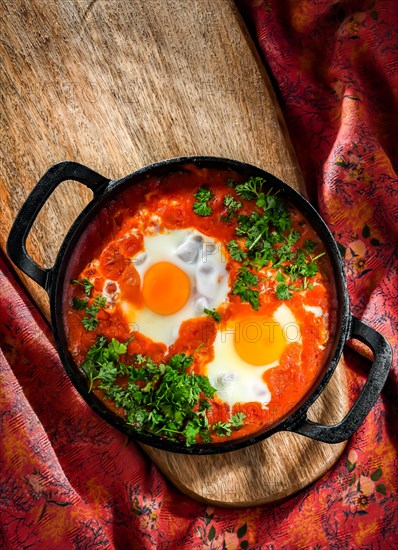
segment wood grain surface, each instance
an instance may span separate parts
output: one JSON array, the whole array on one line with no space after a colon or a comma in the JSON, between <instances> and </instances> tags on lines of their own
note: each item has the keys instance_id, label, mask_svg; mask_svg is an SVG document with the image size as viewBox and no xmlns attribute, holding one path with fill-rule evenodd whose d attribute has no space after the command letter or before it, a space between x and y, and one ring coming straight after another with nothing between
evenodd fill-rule
<instances>
[{"instance_id":1,"label":"wood grain surface","mask_svg":"<svg viewBox=\"0 0 398 550\"><path fill-rule=\"evenodd\" d=\"M243 160L272 172L294 187L302 189L302 180L281 114L268 79L232 0L190 0L186 3L175 0L51 0L3 0L1 4L0 49L0 218L1 222L0 245L3 249L13 219L36 182L51 164L66 159L80 162L111 178L120 177L156 160L183 155L216 155ZM177 486L194 497L226 504L248 505L278 498L310 483L329 468L341 454L345 444L329 446L289 434L281 434L242 452L242 460L234 453L217 457L201 457L213 473L216 486L203 481L202 461L146 449L152 458ZM66 232L92 194L76 182L64 182L53 194L39 215L28 241L28 251L37 262L46 267L51 266ZM318 414L325 419L341 418L348 407L344 367L340 366L325 395L318 402ZM47 294L21 273L28 291L47 317L49 313ZM253 482L254 475L267 472L260 485Z\"/></svg>"}]
</instances>

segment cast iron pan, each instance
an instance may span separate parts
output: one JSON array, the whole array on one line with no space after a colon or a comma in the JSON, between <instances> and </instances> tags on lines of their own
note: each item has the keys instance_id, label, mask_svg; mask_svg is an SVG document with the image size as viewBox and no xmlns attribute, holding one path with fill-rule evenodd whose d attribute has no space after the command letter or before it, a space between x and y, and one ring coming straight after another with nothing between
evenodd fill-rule
<instances>
[{"instance_id":1,"label":"cast iron pan","mask_svg":"<svg viewBox=\"0 0 398 550\"><path fill-rule=\"evenodd\" d=\"M111 180L78 163L66 161L52 166L39 181L20 210L11 229L7 244L7 251L11 259L19 268L47 291L50 299L52 327L57 347L64 367L74 385L86 401L101 417L133 438L148 445L169 451L191 454L207 454L231 451L256 443L279 431L291 431L307 437L329 443L337 443L349 438L362 423L373 406L385 383L392 361L391 347L383 336L350 313L347 289L342 260L335 240L324 222L313 207L299 194L276 177L254 166L228 159L211 157L180 157L159 162L141 169L119 180ZM127 188L150 177L163 175L182 170L188 164L216 169L231 170L247 178L251 176L263 177L291 203L305 215L323 241L333 269L338 305L336 329L328 358L316 382L309 393L283 418L276 425L244 438L213 444L200 444L189 447L140 432L127 424L119 417L108 409L93 393L89 393L86 379L74 363L68 348L63 322L62 301L63 290L68 262L79 239L90 221L108 201ZM33 223L46 201L59 184L67 180L73 180L84 184L93 191L94 197L73 224L62 244L53 267L45 269L36 264L28 254L26 248L26 240ZM355 337L373 350L374 359L365 384L356 402L342 421L334 425L323 425L307 419L307 410L322 392L333 374L347 340Z\"/></svg>"}]
</instances>

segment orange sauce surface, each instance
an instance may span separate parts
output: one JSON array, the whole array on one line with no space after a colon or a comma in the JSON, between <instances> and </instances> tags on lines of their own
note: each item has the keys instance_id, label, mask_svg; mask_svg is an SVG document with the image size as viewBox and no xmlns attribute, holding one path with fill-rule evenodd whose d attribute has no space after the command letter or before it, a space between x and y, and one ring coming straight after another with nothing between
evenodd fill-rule
<instances>
[{"instance_id":1,"label":"orange sauce surface","mask_svg":"<svg viewBox=\"0 0 398 550\"><path fill-rule=\"evenodd\" d=\"M214 359L214 343L219 326L213 319L205 315L185 320L181 325L176 339L169 347L133 330L126 318L122 305L124 300L138 308L143 308L142 283L131 258L144 251L144 236L151 232L191 228L225 244L236 237L236 220L220 223L220 217L226 214L223 197L235 192L224 184L230 178L240 182L242 178L231 172L206 169L189 166L187 172L177 172L161 178L153 177L131 187L109 203L95 218L82 236L71 260L67 280L88 278L94 285L92 296L101 295L106 291L108 306L98 312L99 323L95 330L87 331L81 323L85 312L74 310L70 305L73 297L85 298L81 286L66 284L64 296L64 319L70 352L79 367L84 362L88 349L96 340L98 335L125 341L133 334L134 338L128 345L128 353L145 355L160 363L176 353L195 354L191 369L198 374L208 374L206 365ZM234 432L228 437L212 437L215 442L255 433L265 426L271 426L285 417L310 391L322 370L329 348L328 343L333 335L336 308L334 286L327 256L319 261L319 271L311 280L314 288L294 293L289 301L281 302L275 295L275 279L271 276L263 276L260 298L261 307L258 313L230 292L225 303L218 309L225 324L232 316L269 318L281 303L286 303L300 326L301 342L289 343L282 352L277 365L263 373L263 378L272 396L266 407L257 402L237 402L232 407L215 396L207 415L210 423L228 420L233 413L242 412L246 415L244 426ZM290 207L294 229L301 234L296 246L301 248L306 239L318 242L317 255L325 249L314 230L300 212ZM207 217L198 216L193 212L194 194L202 184L212 189L214 196L211 202L212 215ZM229 291L234 285L241 265L232 259L225 248L226 268L229 273ZM253 201L243 201L243 213L250 215L253 209ZM317 316L303 306L322 308L323 315ZM104 400L107 406L123 416L123 410L115 408L110 400ZM103 393L94 386L94 390L100 398Z\"/></svg>"}]
</instances>

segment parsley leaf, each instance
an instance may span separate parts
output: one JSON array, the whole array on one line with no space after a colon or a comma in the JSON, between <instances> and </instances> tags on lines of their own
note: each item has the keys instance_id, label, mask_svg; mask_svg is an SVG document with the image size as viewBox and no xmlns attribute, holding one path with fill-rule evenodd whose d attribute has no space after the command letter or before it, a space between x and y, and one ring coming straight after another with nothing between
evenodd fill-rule
<instances>
[{"instance_id":1,"label":"parsley leaf","mask_svg":"<svg viewBox=\"0 0 398 550\"><path fill-rule=\"evenodd\" d=\"M99 310L99 307L93 304L92 305L86 308L85 311L87 314L92 316L95 317Z\"/></svg>"},{"instance_id":2,"label":"parsley leaf","mask_svg":"<svg viewBox=\"0 0 398 550\"><path fill-rule=\"evenodd\" d=\"M260 306L259 296L259 292L257 289L253 289L258 283L258 277L247 270L241 269L239 273L236 281L233 288L233 294L240 297L242 302L247 302L251 305L254 310L258 310Z\"/></svg>"},{"instance_id":3,"label":"parsley leaf","mask_svg":"<svg viewBox=\"0 0 398 550\"><path fill-rule=\"evenodd\" d=\"M201 431L200 429L199 435L203 442L204 443L212 443L212 438L208 429L202 429Z\"/></svg>"},{"instance_id":4,"label":"parsley leaf","mask_svg":"<svg viewBox=\"0 0 398 550\"><path fill-rule=\"evenodd\" d=\"M200 402L200 410L210 409L211 407L211 405L209 401L205 399L202 399Z\"/></svg>"},{"instance_id":5,"label":"parsley leaf","mask_svg":"<svg viewBox=\"0 0 398 550\"><path fill-rule=\"evenodd\" d=\"M82 300L78 298L73 298L72 303L72 308L79 310L84 309L86 314L92 318L86 316L82 319L82 323L86 330L91 331L95 330L98 326L99 320L96 316L98 314L100 307L104 308L106 304L106 296L96 296L90 306L87 299Z\"/></svg>"},{"instance_id":6,"label":"parsley leaf","mask_svg":"<svg viewBox=\"0 0 398 550\"><path fill-rule=\"evenodd\" d=\"M106 296L99 295L94 298L94 304L100 307L105 308L107 300Z\"/></svg>"},{"instance_id":7,"label":"parsley leaf","mask_svg":"<svg viewBox=\"0 0 398 550\"><path fill-rule=\"evenodd\" d=\"M324 253L320 254L314 258L311 256L307 257L303 250L298 250L294 263L287 265L283 268L284 272L289 275L292 280L294 280L300 277L313 277L319 270L318 266L315 262L318 258L324 255Z\"/></svg>"},{"instance_id":8,"label":"parsley leaf","mask_svg":"<svg viewBox=\"0 0 398 550\"><path fill-rule=\"evenodd\" d=\"M94 317L85 317L82 319L82 323L86 330L91 331L95 330L97 327L99 322L98 318Z\"/></svg>"},{"instance_id":9,"label":"parsley leaf","mask_svg":"<svg viewBox=\"0 0 398 550\"><path fill-rule=\"evenodd\" d=\"M71 304L73 309L77 310L81 310L85 308L86 307L88 303L88 299L81 299L77 297L73 297L72 302Z\"/></svg>"},{"instance_id":10,"label":"parsley leaf","mask_svg":"<svg viewBox=\"0 0 398 550\"><path fill-rule=\"evenodd\" d=\"M86 296L90 296L92 288L94 288L94 285L86 278L84 278L82 283L76 279L71 280L71 284L77 284L84 287L84 291Z\"/></svg>"},{"instance_id":11,"label":"parsley leaf","mask_svg":"<svg viewBox=\"0 0 398 550\"><path fill-rule=\"evenodd\" d=\"M193 205L193 209L195 213L199 215L204 217L209 216L212 212L212 208L207 204L214 196L211 190L204 186L202 186L194 196L197 200Z\"/></svg>"},{"instance_id":12,"label":"parsley leaf","mask_svg":"<svg viewBox=\"0 0 398 550\"><path fill-rule=\"evenodd\" d=\"M292 295L292 293L289 289L288 285L285 283L279 283L276 288L276 295L279 300L287 300L291 299Z\"/></svg>"},{"instance_id":13,"label":"parsley leaf","mask_svg":"<svg viewBox=\"0 0 398 550\"><path fill-rule=\"evenodd\" d=\"M127 342L123 343L119 342L117 339L113 338L112 339L108 346L108 358L110 358L114 360L118 358L119 355L124 355L127 351L127 346L129 342L133 340L132 336Z\"/></svg>"},{"instance_id":14,"label":"parsley leaf","mask_svg":"<svg viewBox=\"0 0 398 550\"><path fill-rule=\"evenodd\" d=\"M199 387L205 396L211 398L213 397L215 392L215 388L211 386L210 382L207 376L197 375L195 375L196 381Z\"/></svg>"},{"instance_id":15,"label":"parsley leaf","mask_svg":"<svg viewBox=\"0 0 398 550\"><path fill-rule=\"evenodd\" d=\"M84 290L86 295L90 297L91 291L94 287L94 285L86 278L84 278L83 281Z\"/></svg>"},{"instance_id":16,"label":"parsley leaf","mask_svg":"<svg viewBox=\"0 0 398 550\"><path fill-rule=\"evenodd\" d=\"M259 177L250 177L246 182L239 184L235 187L236 193L244 199L249 200L258 199L260 193L264 184L266 183L264 179Z\"/></svg>"},{"instance_id":17,"label":"parsley leaf","mask_svg":"<svg viewBox=\"0 0 398 550\"><path fill-rule=\"evenodd\" d=\"M228 436L232 434L231 424L228 422L222 422L220 421L213 425L213 431L218 435L222 437Z\"/></svg>"},{"instance_id":18,"label":"parsley leaf","mask_svg":"<svg viewBox=\"0 0 398 550\"><path fill-rule=\"evenodd\" d=\"M105 398L114 401L116 407L122 407L125 412L127 421L140 431L152 433L172 441L182 441L187 446L195 444L199 435L203 441L211 441L210 428L206 412L211 407L207 398L212 398L216 390L211 385L208 378L188 371L194 358L181 353L170 357L167 363L158 364L148 357L136 354L132 366L121 363L120 358L127 353L127 342L122 343L113 338L109 343L104 337L99 337L96 342L88 351L82 370L89 381L91 390L95 380L98 388L104 391ZM120 382L120 377L124 377L122 385Z\"/></svg>"},{"instance_id":19,"label":"parsley leaf","mask_svg":"<svg viewBox=\"0 0 398 550\"><path fill-rule=\"evenodd\" d=\"M184 354L176 354L169 359L169 366L179 372L182 372L190 367L193 361L193 357L192 356L188 356Z\"/></svg>"},{"instance_id":20,"label":"parsley leaf","mask_svg":"<svg viewBox=\"0 0 398 550\"><path fill-rule=\"evenodd\" d=\"M309 240L305 240L304 245L304 249L310 254L312 254L317 246L317 244L315 241Z\"/></svg>"},{"instance_id":21,"label":"parsley leaf","mask_svg":"<svg viewBox=\"0 0 398 550\"><path fill-rule=\"evenodd\" d=\"M241 261L247 258L247 253L243 251L235 240L231 240L228 244L227 247L231 255L231 258L237 261Z\"/></svg>"},{"instance_id":22,"label":"parsley leaf","mask_svg":"<svg viewBox=\"0 0 398 550\"><path fill-rule=\"evenodd\" d=\"M194 418L188 421L182 433L183 433L186 439L186 446L189 446L196 443L196 437L199 433L201 428L201 424L199 420L200 419Z\"/></svg>"},{"instance_id":23,"label":"parsley leaf","mask_svg":"<svg viewBox=\"0 0 398 550\"><path fill-rule=\"evenodd\" d=\"M234 216L237 212L243 205L241 201L237 201L234 197L233 195L229 194L224 197L223 203L227 208L227 210L228 216L223 216L220 218L222 221L226 221L228 222L232 220Z\"/></svg>"},{"instance_id":24,"label":"parsley leaf","mask_svg":"<svg viewBox=\"0 0 398 550\"><path fill-rule=\"evenodd\" d=\"M236 429L240 427L245 423L243 422L246 417L247 416L243 413L241 412L239 413L235 413L231 418L231 426Z\"/></svg>"},{"instance_id":25,"label":"parsley leaf","mask_svg":"<svg viewBox=\"0 0 398 550\"><path fill-rule=\"evenodd\" d=\"M213 194L211 190L205 186L201 186L197 192L194 196L197 200L199 202L206 202L213 198Z\"/></svg>"},{"instance_id":26,"label":"parsley leaf","mask_svg":"<svg viewBox=\"0 0 398 550\"><path fill-rule=\"evenodd\" d=\"M213 431L219 436L223 437L231 435L233 429L237 429L245 423L243 421L246 416L244 413L237 413L232 416L230 422L222 422L220 421L213 425Z\"/></svg>"},{"instance_id":27,"label":"parsley leaf","mask_svg":"<svg viewBox=\"0 0 398 550\"><path fill-rule=\"evenodd\" d=\"M266 180L260 177L251 177L246 181L233 186L237 195L248 201L254 201L256 208L249 214L239 214L237 220L236 235L240 238L239 243L235 240L231 240L227 246L232 259L242 263L244 267L238 277L233 288L233 294L240 296L243 302L249 302L255 310L259 308L259 296L258 287L259 281L250 283L242 273L251 269L255 269L259 272L264 268L271 266L277 270L275 290L277 297L282 300L290 299L293 291L297 291L312 288L307 279L317 274L319 268L316 261L321 255L311 257L318 243L307 239L302 246L297 246L301 236L292 226L292 220L290 211L283 198L279 196L278 192L272 193L272 188L266 189L267 184ZM224 199L226 205L235 206L233 195L227 195ZM302 278L301 285L291 284L298 278ZM259 277L265 276L260 273Z\"/></svg>"},{"instance_id":28,"label":"parsley leaf","mask_svg":"<svg viewBox=\"0 0 398 550\"><path fill-rule=\"evenodd\" d=\"M204 313L209 316L211 317L218 323L220 322L222 318L221 316L214 308L211 310L207 308L204 308Z\"/></svg>"},{"instance_id":29,"label":"parsley leaf","mask_svg":"<svg viewBox=\"0 0 398 550\"><path fill-rule=\"evenodd\" d=\"M151 358L140 355L130 356L134 363L128 366L120 361L122 356L126 356L128 343L130 339L123 343L114 338L109 342L101 335L89 349L81 368L89 382L91 391L95 381L97 388L103 391L105 398L113 401L116 407L123 409L127 422L140 431L154 434L172 441L182 441L188 447L197 443L198 437L205 443L211 443L211 432L228 436L232 431L243 425L244 413L238 413L232 416L229 422L210 425L206 412L212 407L208 399L213 398L216 391L211 385L208 377L189 372L194 358L181 353L170 357L166 363L157 364Z\"/></svg>"},{"instance_id":30,"label":"parsley leaf","mask_svg":"<svg viewBox=\"0 0 398 550\"><path fill-rule=\"evenodd\" d=\"M193 204L193 209L195 213L203 217L205 217L210 216L212 212L212 208L207 205L206 203L201 203L197 202Z\"/></svg>"},{"instance_id":31,"label":"parsley leaf","mask_svg":"<svg viewBox=\"0 0 398 550\"><path fill-rule=\"evenodd\" d=\"M127 351L127 346L132 337L124 343L120 343L117 339L113 338L109 343L104 336L99 336L96 341L89 349L84 362L81 367L83 372L90 381L90 386L89 391L91 391L94 380L99 379L103 381L107 379L109 384L110 379L114 380L117 374L126 374L129 368L125 365L120 364L116 374L114 362L118 359L120 355L124 355ZM85 318L90 321L95 322L99 320L93 318ZM113 373L110 378L110 373Z\"/></svg>"}]
</instances>

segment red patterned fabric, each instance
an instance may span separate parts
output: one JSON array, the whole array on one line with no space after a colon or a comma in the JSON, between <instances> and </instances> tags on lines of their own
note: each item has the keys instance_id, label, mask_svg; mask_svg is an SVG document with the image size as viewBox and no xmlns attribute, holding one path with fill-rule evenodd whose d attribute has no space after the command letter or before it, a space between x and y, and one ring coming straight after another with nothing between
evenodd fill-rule
<instances>
[{"instance_id":1,"label":"red patterned fabric","mask_svg":"<svg viewBox=\"0 0 398 550\"><path fill-rule=\"evenodd\" d=\"M207 507L184 496L171 486L136 445L96 416L74 390L58 359L48 327L19 286L4 261L0 259L0 547L7 549L196 549L266 549L327 548L398 549L397 465L397 412L396 401L398 366L396 362L384 392L358 432L352 437L341 459L325 476L310 487L285 501L246 510L235 510ZM353 312L390 339L397 358L397 267L398 195L396 170L398 161L398 8L395 1L246 0L240 4L254 31L275 84L312 201L316 203L335 236L346 250L345 261ZM362 385L369 367L367 360L347 350L349 389L353 399Z\"/></svg>"}]
</instances>

